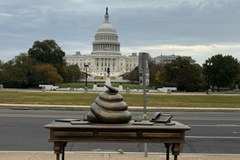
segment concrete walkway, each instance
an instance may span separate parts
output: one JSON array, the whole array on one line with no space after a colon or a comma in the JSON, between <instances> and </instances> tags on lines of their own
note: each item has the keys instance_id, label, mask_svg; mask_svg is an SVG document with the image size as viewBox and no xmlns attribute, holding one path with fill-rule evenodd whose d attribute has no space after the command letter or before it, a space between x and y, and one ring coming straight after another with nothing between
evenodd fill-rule
<instances>
[{"instance_id":1,"label":"concrete walkway","mask_svg":"<svg viewBox=\"0 0 240 160\"><path fill-rule=\"evenodd\" d=\"M165 154L150 153L149 152L148 157L144 157L144 153L126 153L122 154L118 153L114 153L84 152L66 152L65 159L68 160L165 160ZM54 153L52 152L7 152L1 151L0 154L0 160L54 160L56 159ZM240 154L236 155L225 155L205 154L182 154L177 158L180 160L239 160L240 158ZM170 160L173 160L173 157L171 156Z\"/></svg>"}]
</instances>

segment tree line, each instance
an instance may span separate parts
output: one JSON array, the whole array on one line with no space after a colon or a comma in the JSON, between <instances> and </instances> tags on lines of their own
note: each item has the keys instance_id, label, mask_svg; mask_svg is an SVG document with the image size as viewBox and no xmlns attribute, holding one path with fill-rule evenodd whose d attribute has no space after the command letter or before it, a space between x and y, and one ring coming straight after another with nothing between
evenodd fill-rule
<instances>
[{"instance_id":1,"label":"tree line","mask_svg":"<svg viewBox=\"0 0 240 160\"><path fill-rule=\"evenodd\" d=\"M232 89L240 83L240 64L237 59L229 55L225 56L219 54L207 59L202 66L198 64L190 57L179 57L167 64L157 64L150 60L149 63L149 85L156 88L163 87L177 87L178 90L185 91L202 91L210 89L208 88L219 90L223 88ZM68 65L64 59L65 53L54 40L44 40L42 41L35 41L30 49L25 53L20 54L8 62L4 63L0 60L0 84L2 84L6 87L23 88L36 87L40 84L46 84L67 83L79 81L80 77L84 75L79 69L78 65ZM139 77L138 66L132 71L124 75L123 78L127 79L133 82L139 82Z\"/></svg>"},{"instance_id":2,"label":"tree line","mask_svg":"<svg viewBox=\"0 0 240 160\"><path fill-rule=\"evenodd\" d=\"M170 63L166 64L157 64L150 60L149 63L149 70L150 74L149 76L150 86L155 88L166 87L176 87L180 91L185 91L189 92L196 91L207 91L208 89L220 91L220 89L233 89L240 86L240 65L239 61L230 55L224 56L220 54L216 54L218 55L213 56L205 61L205 63L201 66L194 61L191 57L179 57L174 60ZM139 79L138 68L136 68L125 76L131 80L137 82Z\"/></svg>"},{"instance_id":3,"label":"tree line","mask_svg":"<svg viewBox=\"0 0 240 160\"><path fill-rule=\"evenodd\" d=\"M17 56L13 59L5 63L0 60L0 84L4 84L4 87L17 88L23 88L36 87L40 84L48 84L63 83L74 82L78 81L81 73L77 65L67 65L64 59L65 54L62 50L57 44L54 40L45 40L41 41L35 41L32 46L27 53L22 53Z\"/></svg>"}]
</instances>

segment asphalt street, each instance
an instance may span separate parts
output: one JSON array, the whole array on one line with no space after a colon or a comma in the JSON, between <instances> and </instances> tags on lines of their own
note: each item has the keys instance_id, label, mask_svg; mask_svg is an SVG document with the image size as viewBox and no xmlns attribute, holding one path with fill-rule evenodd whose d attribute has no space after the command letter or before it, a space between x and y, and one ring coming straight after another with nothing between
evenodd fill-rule
<instances>
[{"instance_id":1,"label":"asphalt street","mask_svg":"<svg viewBox=\"0 0 240 160\"><path fill-rule=\"evenodd\" d=\"M240 112L170 112L174 115L173 119L191 127L191 131L187 132L186 137L187 144L182 145L182 153L203 153L240 154ZM63 118L80 118L88 112L84 111L66 111L44 110L22 110L0 109L0 151L52 151L52 143L48 143L49 134L49 130L43 128L44 125L56 119ZM144 144L138 143L68 143L66 150L69 151L115 151L120 149L126 152L140 152L144 151ZM163 144L150 144L148 146L148 152L154 152L165 151ZM142 114L141 112L131 111L133 115L133 118L139 118ZM149 113L149 117L151 117L153 113Z\"/></svg>"}]
</instances>

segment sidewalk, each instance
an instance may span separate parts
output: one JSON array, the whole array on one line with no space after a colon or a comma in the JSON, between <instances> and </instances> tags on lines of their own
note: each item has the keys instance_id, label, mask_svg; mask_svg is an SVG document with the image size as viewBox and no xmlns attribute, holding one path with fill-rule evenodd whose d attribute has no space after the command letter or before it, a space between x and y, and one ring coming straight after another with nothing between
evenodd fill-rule
<instances>
[{"instance_id":1,"label":"sidewalk","mask_svg":"<svg viewBox=\"0 0 240 160\"><path fill-rule=\"evenodd\" d=\"M93 152L66 152L65 157L66 160L165 160L165 156L163 153L159 154L155 153L150 153L149 152L148 157L144 157L144 153L125 153L123 154L111 152L109 153L103 152L105 153ZM1 151L0 154L0 160L56 160L55 156L53 152L42 152L38 151L34 152L26 152L28 151L17 152ZM178 160L239 160L240 158L240 154L236 155L230 155L202 154L185 154L183 153L178 156ZM169 160L173 160L173 156L171 156Z\"/></svg>"}]
</instances>

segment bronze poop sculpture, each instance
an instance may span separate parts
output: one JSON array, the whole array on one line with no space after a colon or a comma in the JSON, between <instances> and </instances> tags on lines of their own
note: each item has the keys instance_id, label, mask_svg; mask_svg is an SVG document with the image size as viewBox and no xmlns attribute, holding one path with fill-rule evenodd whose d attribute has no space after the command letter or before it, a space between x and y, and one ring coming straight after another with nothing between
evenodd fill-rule
<instances>
[{"instance_id":1,"label":"bronze poop sculpture","mask_svg":"<svg viewBox=\"0 0 240 160\"><path fill-rule=\"evenodd\" d=\"M118 90L117 90L111 86L107 85L104 85L109 89L107 91L100 93L98 97L96 98L94 103L92 103L90 108L91 112L89 112L87 116L87 120L90 122L99 123L128 123L131 119L131 114L128 110L128 108L127 104L123 101L123 97L118 93Z\"/></svg>"}]
</instances>

